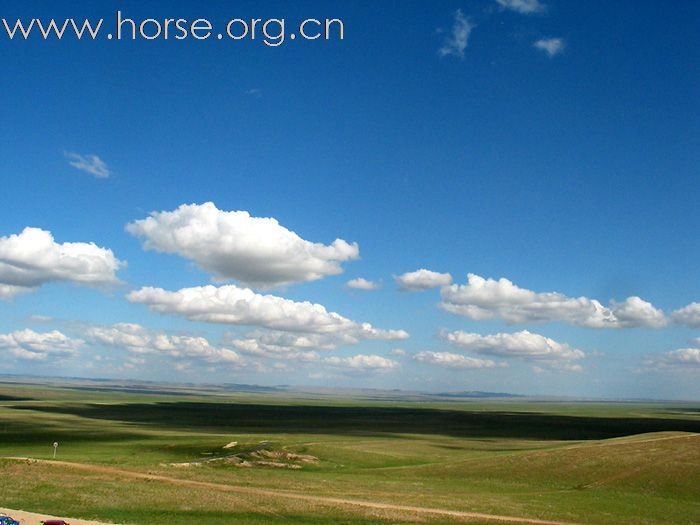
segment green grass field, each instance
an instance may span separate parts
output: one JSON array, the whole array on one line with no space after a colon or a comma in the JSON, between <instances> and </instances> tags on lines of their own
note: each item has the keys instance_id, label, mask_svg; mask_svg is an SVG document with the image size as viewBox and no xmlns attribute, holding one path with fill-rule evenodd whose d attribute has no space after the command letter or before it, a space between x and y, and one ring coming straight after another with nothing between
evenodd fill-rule
<instances>
[{"instance_id":1,"label":"green grass field","mask_svg":"<svg viewBox=\"0 0 700 525\"><path fill-rule=\"evenodd\" d=\"M1 507L135 525L260 523L458 523L465 519L390 508L397 505L594 524L700 524L700 405L677 403L610 403L541 401L515 398L492 400L396 399L356 395L351 398L290 392L237 393L216 389L181 389L158 393L113 389L69 388L38 382L34 384L0 383L0 441ZM295 499L290 494L387 504L387 508L370 508L340 501ZM53 441L60 442L57 459L82 466L6 459L20 457L51 460ZM232 455L236 457L181 467L173 464ZM494 523L484 518L469 523Z\"/></svg>"}]
</instances>

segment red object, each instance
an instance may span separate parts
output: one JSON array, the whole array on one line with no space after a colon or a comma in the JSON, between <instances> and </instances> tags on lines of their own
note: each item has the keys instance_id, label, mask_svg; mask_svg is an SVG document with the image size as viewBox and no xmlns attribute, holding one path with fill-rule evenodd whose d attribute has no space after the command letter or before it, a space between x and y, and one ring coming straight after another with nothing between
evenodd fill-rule
<instances>
[{"instance_id":1,"label":"red object","mask_svg":"<svg viewBox=\"0 0 700 525\"><path fill-rule=\"evenodd\" d=\"M47 520L42 522L45 525L71 525L66 522L67 521L61 520Z\"/></svg>"}]
</instances>

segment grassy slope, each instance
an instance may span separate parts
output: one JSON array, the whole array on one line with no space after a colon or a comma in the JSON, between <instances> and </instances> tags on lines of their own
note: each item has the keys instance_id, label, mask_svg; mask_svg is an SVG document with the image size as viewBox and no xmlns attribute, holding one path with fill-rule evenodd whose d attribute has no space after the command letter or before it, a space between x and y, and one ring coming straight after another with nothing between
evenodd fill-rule
<instances>
[{"instance_id":1,"label":"grassy slope","mask_svg":"<svg viewBox=\"0 0 700 525\"><path fill-rule=\"evenodd\" d=\"M384 502L604 524L700 523L700 437L676 431L700 431L700 412L696 406L651 404L537 403L512 400L502 402L422 403L285 398L274 395L161 396L14 386L0 389L0 455L50 458L52 441L60 441L59 456L66 461L113 465L191 479ZM206 512L205 524L230 523L232 512L240 523L375 523L383 519L405 523L416 521L415 517L302 504L284 499L225 493L81 473L70 470L0 461L0 476L13 482L1 484L0 500L4 506L136 524L192 523L192 517ZM182 470L162 465L220 453L223 445L234 440L247 445L270 439L273 447L315 455L320 461L301 470L226 467L217 464Z\"/></svg>"}]
</instances>

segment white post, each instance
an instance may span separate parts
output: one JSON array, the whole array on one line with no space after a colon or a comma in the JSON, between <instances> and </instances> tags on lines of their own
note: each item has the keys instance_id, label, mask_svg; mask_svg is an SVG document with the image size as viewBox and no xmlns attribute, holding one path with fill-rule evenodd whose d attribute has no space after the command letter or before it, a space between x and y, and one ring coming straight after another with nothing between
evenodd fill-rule
<instances>
[{"instance_id":1,"label":"white post","mask_svg":"<svg viewBox=\"0 0 700 525\"><path fill-rule=\"evenodd\" d=\"M57 449L59 445L59 443L58 442L54 442L53 445L53 459L57 458L56 457Z\"/></svg>"}]
</instances>

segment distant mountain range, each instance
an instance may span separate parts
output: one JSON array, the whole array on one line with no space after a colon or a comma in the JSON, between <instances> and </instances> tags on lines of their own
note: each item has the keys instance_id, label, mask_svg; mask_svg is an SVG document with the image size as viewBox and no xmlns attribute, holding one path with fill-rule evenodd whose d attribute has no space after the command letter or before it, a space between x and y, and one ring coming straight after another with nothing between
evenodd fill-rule
<instances>
[{"instance_id":1,"label":"distant mountain range","mask_svg":"<svg viewBox=\"0 0 700 525\"><path fill-rule=\"evenodd\" d=\"M458 392L450 392L432 394L440 397L457 398L516 398L527 397L522 395L508 393L498 392L470 391L462 391Z\"/></svg>"}]
</instances>

